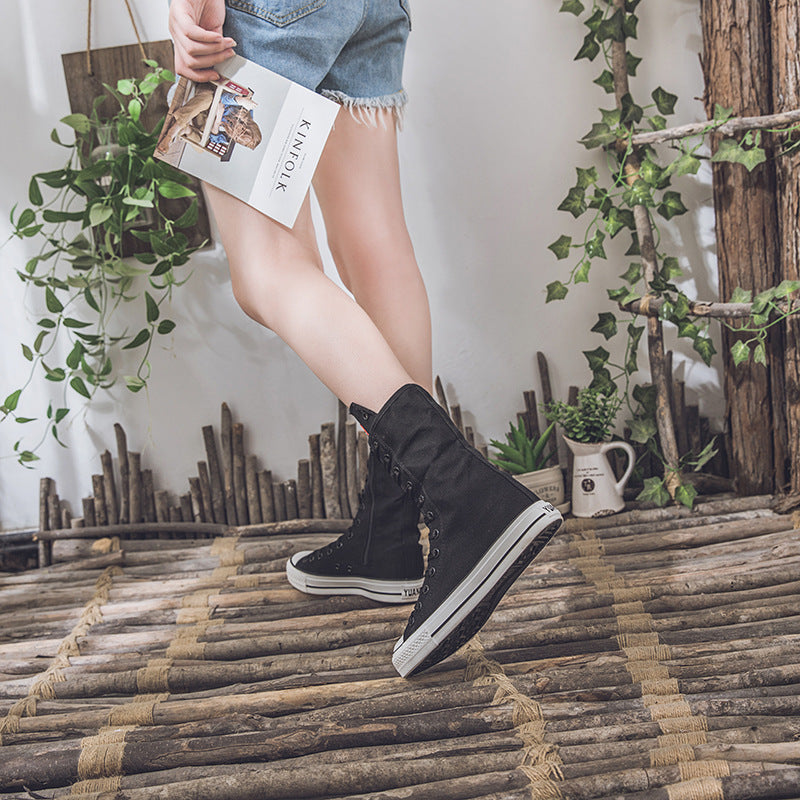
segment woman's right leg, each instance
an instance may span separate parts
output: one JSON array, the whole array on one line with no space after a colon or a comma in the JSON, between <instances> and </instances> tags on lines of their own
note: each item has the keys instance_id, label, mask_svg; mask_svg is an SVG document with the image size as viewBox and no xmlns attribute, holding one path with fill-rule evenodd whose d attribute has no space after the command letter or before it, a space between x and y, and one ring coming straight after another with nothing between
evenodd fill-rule
<instances>
[{"instance_id":1,"label":"woman's right leg","mask_svg":"<svg viewBox=\"0 0 800 800\"><path fill-rule=\"evenodd\" d=\"M320 270L319 255L311 238L313 231L306 202L294 230L286 228L229 194L206 183L205 188L214 213L228 258L235 298L248 316L277 333L298 355L326 386L348 406L353 401L379 409L400 386L413 381L366 312Z\"/></svg>"}]
</instances>

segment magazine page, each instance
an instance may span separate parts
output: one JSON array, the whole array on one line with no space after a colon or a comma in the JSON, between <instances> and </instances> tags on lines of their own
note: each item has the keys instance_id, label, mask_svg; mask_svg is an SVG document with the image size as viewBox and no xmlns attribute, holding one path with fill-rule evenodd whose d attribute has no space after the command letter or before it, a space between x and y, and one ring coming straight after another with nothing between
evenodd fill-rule
<instances>
[{"instance_id":1,"label":"magazine page","mask_svg":"<svg viewBox=\"0 0 800 800\"><path fill-rule=\"evenodd\" d=\"M287 227L293 226L340 105L239 56L234 56L216 67L220 80L198 84L183 78L177 84L155 152L156 157L239 198Z\"/></svg>"}]
</instances>

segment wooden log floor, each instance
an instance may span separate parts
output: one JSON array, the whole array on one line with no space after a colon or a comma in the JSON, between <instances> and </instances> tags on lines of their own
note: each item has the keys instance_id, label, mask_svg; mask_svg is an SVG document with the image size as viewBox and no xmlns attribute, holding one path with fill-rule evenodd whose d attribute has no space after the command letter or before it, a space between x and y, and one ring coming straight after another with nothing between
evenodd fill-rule
<instances>
[{"instance_id":1,"label":"wooden log floor","mask_svg":"<svg viewBox=\"0 0 800 800\"><path fill-rule=\"evenodd\" d=\"M695 509L636 510L597 520L570 520L515 584L478 637L435 668L408 681L395 675L389 656L410 608L381 606L362 598L304 596L285 583L284 566L288 554L329 542L337 534L315 532L313 522L273 535L240 529L210 538L108 538L97 540L94 555L26 573L0 577L0 800L81 796L98 800L263 800L321 797L342 800L488 800L626 798L633 800L726 800L800 798L800 540L796 519L770 511L771 498L707 498Z\"/></svg>"}]
</instances>

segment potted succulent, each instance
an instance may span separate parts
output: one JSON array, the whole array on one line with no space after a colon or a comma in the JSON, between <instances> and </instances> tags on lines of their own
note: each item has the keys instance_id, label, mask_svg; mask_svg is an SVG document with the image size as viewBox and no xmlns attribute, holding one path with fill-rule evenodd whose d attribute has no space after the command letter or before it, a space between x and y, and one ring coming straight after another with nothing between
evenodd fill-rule
<instances>
[{"instance_id":1,"label":"potted succulent","mask_svg":"<svg viewBox=\"0 0 800 800\"><path fill-rule=\"evenodd\" d=\"M551 423L536 439L528 437L521 419L516 427L510 422L510 429L506 434L506 444L496 440L490 440L490 444L499 451L501 457L490 459L494 464L512 474L518 480L544 500L551 503L565 513L568 509L568 503L564 504L564 481L561 469L558 465L548 467L547 463L556 453L555 447L545 452L555 430L555 423Z\"/></svg>"},{"instance_id":2,"label":"potted succulent","mask_svg":"<svg viewBox=\"0 0 800 800\"><path fill-rule=\"evenodd\" d=\"M622 441L609 441L613 425L623 399L615 392L607 393L601 389L588 387L579 391L576 404L572 405L560 401L549 404L544 411L547 419L562 426L564 431L563 438L574 455L572 482L572 510L574 515L580 517L602 516L622 510L625 506L622 491L633 469L636 454L630 444ZM624 449L630 458L623 477L617 481L606 455L611 449Z\"/></svg>"}]
</instances>

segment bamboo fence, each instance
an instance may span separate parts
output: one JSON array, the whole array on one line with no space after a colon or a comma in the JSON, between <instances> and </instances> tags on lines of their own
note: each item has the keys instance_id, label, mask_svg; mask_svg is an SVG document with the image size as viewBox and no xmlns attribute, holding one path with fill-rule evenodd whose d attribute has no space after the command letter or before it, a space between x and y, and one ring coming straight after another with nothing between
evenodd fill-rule
<instances>
[{"instance_id":1,"label":"bamboo fence","mask_svg":"<svg viewBox=\"0 0 800 800\"><path fill-rule=\"evenodd\" d=\"M637 509L599 520L570 520L514 585L483 630L461 651L413 680L399 679L390 664L391 648L404 627L408 606L380 606L360 597L307 597L287 585L283 571L289 553L321 545L336 534L323 528L346 520L291 520L190 531L186 523L159 523L173 538L152 537L156 527L121 537L119 520L80 558L15 575L0 575L0 800L81 796L93 800L222 800L299 798L453 800L544 798L660 800L800 797L800 558L799 519L772 511L772 497L718 498L689 509Z\"/></svg>"}]
</instances>

